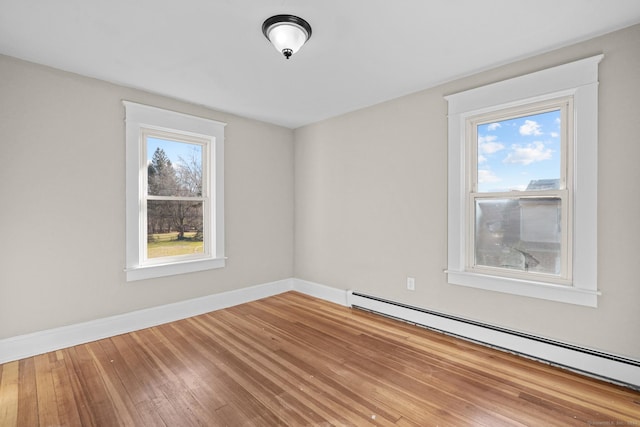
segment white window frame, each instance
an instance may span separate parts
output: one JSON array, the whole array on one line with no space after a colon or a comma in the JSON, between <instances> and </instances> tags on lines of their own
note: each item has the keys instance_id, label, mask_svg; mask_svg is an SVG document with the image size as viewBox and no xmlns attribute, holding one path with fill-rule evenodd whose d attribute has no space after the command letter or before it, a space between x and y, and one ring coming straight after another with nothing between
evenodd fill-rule
<instances>
[{"instance_id":1,"label":"white window frame","mask_svg":"<svg viewBox=\"0 0 640 427\"><path fill-rule=\"evenodd\" d=\"M448 266L446 273L450 284L458 285L584 306L597 307L597 298L600 293L597 287L597 173L598 65L604 55L597 55L592 57L444 97L448 102ZM468 121L475 117L502 110L523 108L560 98L569 98L573 99L572 135L567 152L572 169L567 171L567 187L572 188L572 194L568 202L570 246L572 250L568 265L571 270L564 280L540 280L534 276L490 273L469 268L472 262L468 249L469 231L473 229L469 223L469 195L472 169L468 133L472 131Z\"/></svg>"},{"instance_id":2,"label":"white window frame","mask_svg":"<svg viewBox=\"0 0 640 427\"><path fill-rule=\"evenodd\" d=\"M122 101L125 107L126 149L126 265L125 269L127 281L133 281L168 276L224 267L226 263L224 252L224 133L225 123L127 101ZM166 257L151 259L146 259L147 223L146 203L147 197L147 159L146 138L150 135L169 139L173 136L180 140L196 142L203 145L203 189L205 198L204 215L204 253L193 257Z\"/></svg>"}]
</instances>

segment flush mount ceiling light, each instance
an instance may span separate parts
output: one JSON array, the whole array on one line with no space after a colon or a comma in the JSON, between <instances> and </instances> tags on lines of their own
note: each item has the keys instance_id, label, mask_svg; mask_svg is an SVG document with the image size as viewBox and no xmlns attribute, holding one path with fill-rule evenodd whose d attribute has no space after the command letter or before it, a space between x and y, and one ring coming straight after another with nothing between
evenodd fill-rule
<instances>
[{"instance_id":1,"label":"flush mount ceiling light","mask_svg":"<svg viewBox=\"0 0 640 427\"><path fill-rule=\"evenodd\" d=\"M310 26L304 19L291 15L275 15L265 20L262 26L262 31L265 36L274 46L281 53L288 59L301 48L307 40L311 37L312 31Z\"/></svg>"}]
</instances>

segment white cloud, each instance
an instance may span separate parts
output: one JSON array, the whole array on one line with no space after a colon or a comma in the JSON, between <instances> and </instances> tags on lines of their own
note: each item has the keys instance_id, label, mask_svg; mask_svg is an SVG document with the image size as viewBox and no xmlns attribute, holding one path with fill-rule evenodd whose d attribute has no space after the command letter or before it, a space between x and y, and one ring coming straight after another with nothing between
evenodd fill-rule
<instances>
[{"instance_id":1,"label":"white cloud","mask_svg":"<svg viewBox=\"0 0 640 427\"><path fill-rule=\"evenodd\" d=\"M488 125L488 129L489 131L493 131L501 127L501 124L496 122Z\"/></svg>"},{"instance_id":2,"label":"white cloud","mask_svg":"<svg viewBox=\"0 0 640 427\"><path fill-rule=\"evenodd\" d=\"M537 141L535 142L524 146L517 144L511 146L511 151L503 161L505 163L528 165L535 162L551 159L553 155L553 150L545 147L545 145L541 142Z\"/></svg>"},{"instance_id":3,"label":"white cloud","mask_svg":"<svg viewBox=\"0 0 640 427\"><path fill-rule=\"evenodd\" d=\"M478 182L481 183L493 183L501 181L501 179L497 176L490 170L482 169L478 169Z\"/></svg>"},{"instance_id":4,"label":"white cloud","mask_svg":"<svg viewBox=\"0 0 640 427\"><path fill-rule=\"evenodd\" d=\"M525 136L533 135L537 136L542 135L541 129L541 125L535 121L531 120L525 120L524 124L520 126L519 131L521 135L527 135Z\"/></svg>"},{"instance_id":5,"label":"white cloud","mask_svg":"<svg viewBox=\"0 0 640 427\"><path fill-rule=\"evenodd\" d=\"M481 164L487 161L487 158L484 156L480 154L479 156L478 154L478 164Z\"/></svg>"},{"instance_id":6,"label":"white cloud","mask_svg":"<svg viewBox=\"0 0 640 427\"><path fill-rule=\"evenodd\" d=\"M478 136L478 149L479 153L484 154L492 154L501 150L506 147L502 144L496 141L497 137L493 135L486 136Z\"/></svg>"},{"instance_id":7,"label":"white cloud","mask_svg":"<svg viewBox=\"0 0 640 427\"><path fill-rule=\"evenodd\" d=\"M488 142L492 142L496 141L497 137L498 136L492 135L488 135L484 136L479 134L478 139L479 144L482 144Z\"/></svg>"},{"instance_id":8,"label":"white cloud","mask_svg":"<svg viewBox=\"0 0 640 427\"><path fill-rule=\"evenodd\" d=\"M551 137L556 138L560 137L559 136L559 133L555 132L552 132L550 133Z\"/></svg>"}]
</instances>

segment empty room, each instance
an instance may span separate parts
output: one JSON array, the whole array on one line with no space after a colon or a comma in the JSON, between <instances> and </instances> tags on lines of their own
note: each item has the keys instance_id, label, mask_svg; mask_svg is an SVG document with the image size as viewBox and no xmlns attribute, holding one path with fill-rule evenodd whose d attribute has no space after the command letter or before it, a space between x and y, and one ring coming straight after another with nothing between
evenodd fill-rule
<instances>
[{"instance_id":1,"label":"empty room","mask_svg":"<svg viewBox=\"0 0 640 427\"><path fill-rule=\"evenodd\" d=\"M334 1L254 0L0 1L0 426L555 426L640 425L640 244L640 3L636 0L478 0Z\"/></svg>"}]
</instances>

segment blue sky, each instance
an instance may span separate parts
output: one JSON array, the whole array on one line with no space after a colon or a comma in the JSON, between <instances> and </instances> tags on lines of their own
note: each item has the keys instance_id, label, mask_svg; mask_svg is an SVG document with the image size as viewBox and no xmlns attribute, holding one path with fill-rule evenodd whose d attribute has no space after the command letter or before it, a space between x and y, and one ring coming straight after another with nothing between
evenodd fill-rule
<instances>
[{"instance_id":1,"label":"blue sky","mask_svg":"<svg viewBox=\"0 0 640 427\"><path fill-rule=\"evenodd\" d=\"M154 153L158 147L164 150L165 154L170 159L175 169L179 162L179 157L182 157L185 161L189 161L195 153L196 160L200 161L202 154L202 146L196 144L192 144L161 139L153 137L147 137L147 159L149 163L151 161Z\"/></svg>"},{"instance_id":2,"label":"blue sky","mask_svg":"<svg viewBox=\"0 0 640 427\"><path fill-rule=\"evenodd\" d=\"M478 192L524 190L532 179L555 179L560 178L561 153L560 124L560 110L479 125L477 129L478 133Z\"/></svg>"}]
</instances>

